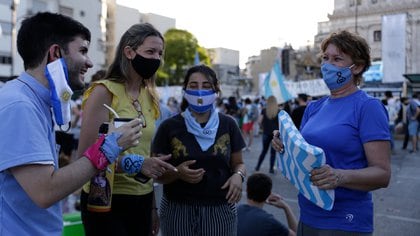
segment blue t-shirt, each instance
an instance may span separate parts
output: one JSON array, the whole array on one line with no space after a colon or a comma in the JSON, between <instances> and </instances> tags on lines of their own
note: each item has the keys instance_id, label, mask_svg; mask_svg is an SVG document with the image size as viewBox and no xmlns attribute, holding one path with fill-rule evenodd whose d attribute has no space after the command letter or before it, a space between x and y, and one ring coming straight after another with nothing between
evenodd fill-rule
<instances>
[{"instance_id":1,"label":"blue t-shirt","mask_svg":"<svg viewBox=\"0 0 420 236\"><path fill-rule=\"evenodd\" d=\"M273 215L268 213L262 209L254 206L245 204L238 206L238 221L237 236L274 236L272 235L280 236L285 236L289 235L289 229L279 221L275 219Z\"/></svg>"},{"instance_id":2,"label":"blue t-shirt","mask_svg":"<svg viewBox=\"0 0 420 236\"><path fill-rule=\"evenodd\" d=\"M2 119L0 123L1 136L0 143L0 235L61 235L63 227L61 205L57 203L46 209L38 207L30 198L17 181L8 169L12 167L35 163L51 165L58 167L58 156L57 154L50 107L51 107L49 90L38 82L27 73L22 73L19 78L8 82L0 89L0 116Z\"/></svg>"},{"instance_id":3,"label":"blue t-shirt","mask_svg":"<svg viewBox=\"0 0 420 236\"><path fill-rule=\"evenodd\" d=\"M310 103L305 111L301 126L301 132L306 141L312 145L318 146L324 150L326 157L326 163L334 168L343 169L360 169L368 166L366 155L364 151L363 144L371 141L380 140L390 140L387 112L381 101L368 95L363 91L360 90L350 95L345 97L334 99L327 97L321 99ZM315 228L326 229L331 229L360 232L373 232L373 205L371 193L363 191L353 190L346 188L337 188L335 191L335 200L333 209L330 211L324 210L306 199L303 195L299 194L300 216L300 220L304 223Z\"/></svg>"}]
</instances>

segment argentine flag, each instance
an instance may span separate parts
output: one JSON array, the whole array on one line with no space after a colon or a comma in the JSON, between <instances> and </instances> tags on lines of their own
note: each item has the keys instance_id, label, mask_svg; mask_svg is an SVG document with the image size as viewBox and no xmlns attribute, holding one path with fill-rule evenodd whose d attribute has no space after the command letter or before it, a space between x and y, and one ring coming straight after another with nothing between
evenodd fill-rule
<instances>
[{"instance_id":1,"label":"argentine flag","mask_svg":"<svg viewBox=\"0 0 420 236\"><path fill-rule=\"evenodd\" d=\"M326 159L324 151L320 148L307 143L295 126L289 115L283 109L278 113L279 130L281 138L285 147L285 153L279 153L277 157L278 162L278 166L282 173L299 191L303 196L318 206L326 210L331 210L334 204L335 194L334 190L322 190L312 184L310 180L310 173L312 169L320 167L326 163Z\"/></svg>"},{"instance_id":2,"label":"argentine flag","mask_svg":"<svg viewBox=\"0 0 420 236\"><path fill-rule=\"evenodd\" d=\"M271 70L265 79L264 83L265 93L265 97L267 98L272 95L276 97L278 103L283 103L293 99L293 97L289 91L287 89L284 83L284 78L283 74L279 65L280 64L278 60L276 60Z\"/></svg>"}]
</instances>

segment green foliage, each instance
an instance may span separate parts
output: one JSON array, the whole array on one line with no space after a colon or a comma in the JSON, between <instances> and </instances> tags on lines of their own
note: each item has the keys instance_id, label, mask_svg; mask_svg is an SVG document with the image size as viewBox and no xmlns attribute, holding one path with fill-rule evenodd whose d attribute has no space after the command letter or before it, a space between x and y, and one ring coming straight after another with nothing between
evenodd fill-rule
<instances>
[{"instance_id":1,"label":"green foliage","mask_svg":"<svg viewBox=\"0 0 420 236\"><path fill-rule=\"evenodd\" d=\"M162 69L158 69L156 77L157 75L156 84L158 86L165 86L168 80L169 76L167 73L165 73Z\"/></svg>"},{"instance_id":2,"label":"green foliage","mask_svg":"<svg viewBox=\"0 0 420 236\"><path fill-rule=\"evenodd\" d=\"M186 70L194 64L195 52L198 51L201 63L209 64L210 60L205 49L199 46L196 38L189 32L185 30L174 29L170 29L164 34L165 41L165 45L164 60L163 65L158 72L157 77L157 85L179 85L182 83Z\"/></svg>"}]
</instances>

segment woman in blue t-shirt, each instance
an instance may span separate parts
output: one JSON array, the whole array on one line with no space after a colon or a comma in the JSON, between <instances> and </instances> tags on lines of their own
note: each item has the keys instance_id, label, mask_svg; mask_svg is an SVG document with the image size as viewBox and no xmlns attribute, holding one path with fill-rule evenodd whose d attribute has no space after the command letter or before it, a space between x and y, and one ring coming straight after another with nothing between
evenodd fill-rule
<instances>
[{"instance_id":1,"label":"woman in blue t-shirt","mask_svg":"<svg viewBox=\"0 0 420 236\"><path fill-rule=\"evenodd\" d=\"M329 211L320 208L299 193L300 219L297 235L373 235L373 203L370 191L388 186L391 174L390 163L390 135L388 124L387 112L381 101L370 96L358 88L363 74L370 66L370 52L369 47L365 40L359 36L345 31L330 34L322 43L321 48L322 61L321 68L323 78L330 91L331 95L310 103L305 110L300 130L303 137L309 144L322 148L326 156L326 164L321 167L310 172L310 179L313 185L325 190L335 189L335 199L333 208ZM276 130L272 144L276 150L282 152L288 146L282 144Z\"/></svg>"}]
</instances>

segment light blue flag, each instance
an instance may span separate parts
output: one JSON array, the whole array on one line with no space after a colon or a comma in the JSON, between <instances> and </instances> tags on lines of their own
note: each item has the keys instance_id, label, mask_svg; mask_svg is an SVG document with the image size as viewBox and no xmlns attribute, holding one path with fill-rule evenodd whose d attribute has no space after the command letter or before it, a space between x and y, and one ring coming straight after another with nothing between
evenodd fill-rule
<instances>
[{"instance_id":1,"label":"light blue flag","mask_svg":"<svg viewBox=\"0 0 420 236\"><path fill-rule=\"evenodd\" d=\"M198 51L195 52L194 65L199 65L200 64L200 60L199 56Z\"/></svg>"},{"instance_id":2,"label":"light blue flag","mask_svg":"<svg viewBox=\"0 0 420 236\"><path fill-rule=\"evenodd\" d=\"M279 129L281 138L285 147L285 152L278 155L278 166L282 173L299 191L306 198L318 206L326 210L332 210L334 203L335 194L334 190L322 190L312 184L310 180L310 171L325 164L326 160L324 152L321 148L308 144L297 129L289 115L283 110L278 113Z\"/></svg>"},{"instance_id":3,"label":"light blue flag","mask_svg":"<svg viewBox=\"0 0 420 236\"><path fill-rule=\"evenodd\" d=\"M265 97L267 98L272 95L276 97L278 103L283 103L293 99L293 97L289 91L287 89L284 83L284 77L279 64L280 64L278 60L276 60L271 70L267 75L264 82L265 93Z\"/></svg>"}]
</instances>

